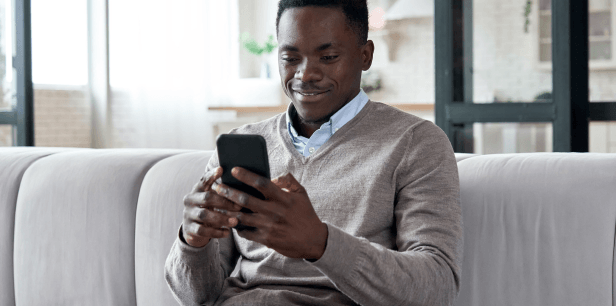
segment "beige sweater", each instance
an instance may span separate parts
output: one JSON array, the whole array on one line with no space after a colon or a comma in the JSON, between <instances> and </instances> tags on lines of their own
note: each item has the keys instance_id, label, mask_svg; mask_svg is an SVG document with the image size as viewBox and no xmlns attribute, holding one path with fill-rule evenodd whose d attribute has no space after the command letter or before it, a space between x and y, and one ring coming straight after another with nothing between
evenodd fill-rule
<instances>
[{"instance_id":1,"label":"beige sweater","mask_svg":"<svg viewBox=\"0 0 616 306\"><path fill-rule=\"evenodd\" d=\"M459 289L460 266L462 251L462 230L457 167L451 146L444 133L432 123L378 102L369 102L356 116L339 130L314 154L304 158L294 147L287 132L285 115L281 114L265 121L238 128L234 133L259 134L266 138L272 177L289 172L305 187L317 214L327 224L329 233L326 250L317 262L288 258L262 245L239 237L235 231L227 239L213 239L204 248L194 248L177 239L172 247L165 266L166 279L176 298L185 305L451 305ZM219 165L215 154L208 165L208 169Z\"/></svg>"}]
</instances>

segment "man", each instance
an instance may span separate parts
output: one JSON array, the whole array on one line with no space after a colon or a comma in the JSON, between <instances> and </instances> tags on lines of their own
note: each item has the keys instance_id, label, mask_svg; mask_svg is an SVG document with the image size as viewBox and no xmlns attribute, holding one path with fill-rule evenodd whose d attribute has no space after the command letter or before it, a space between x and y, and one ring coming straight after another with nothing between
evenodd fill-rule
<instances>
[{"instance_id":1,"label":"man","mask_svg":"<svg viewBox=\"0 0 616 306\"><path fill-rule=\"evenodd\" d=\"M262 201L225 186L218 181L222 172L215 155L209 162L205 175L185 199L184 221L166 263L166 279L177 300L188 305L450 305L458 292L462 238L457 167L451 146L443 132L434 124L381 103L370 101L360 87L361 72L370 68L374 50L373 42L368 40L368 13L366 0L282 0L279 4L277 27L279 50L279 70L283 87L291 102L287 112L267 120L236 129L231 133L260 134L266 139L272 176L272 181L236 167L232 172L235 177L261 191L267 199ZM245 225L255 227L254 231L232 229L240 220ZM252 209L253 214L240 214L241 207Z\"/></svg>"}]
</instances>

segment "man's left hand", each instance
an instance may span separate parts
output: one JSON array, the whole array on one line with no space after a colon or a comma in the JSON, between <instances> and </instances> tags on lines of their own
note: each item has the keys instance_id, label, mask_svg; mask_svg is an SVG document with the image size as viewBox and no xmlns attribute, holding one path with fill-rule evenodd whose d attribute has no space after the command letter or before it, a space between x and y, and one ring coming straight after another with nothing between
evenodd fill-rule
<instances>
[{"instance_id":1,"label":"man's left hand","mask_svg":"<svg viewBox=\"0 0 616 306\"><path fill-rule=\"evenodd\" d=\"M220 183L216 189L219 194L235 203L252 210L252 214L229 212L229 216L238 218L243 225L255 227L255 230L247 230L237 231L240 236L246 239L263 244L283 255L292 258L302 258L316 260L320 258L325 250L328 232L326 224L322 222L316 214L306 191L290 173L271 180L236 166L232 171L233 176L244 183L253 187L262 193L266 200L261 200Z\"/></svg>"}]
</instances>

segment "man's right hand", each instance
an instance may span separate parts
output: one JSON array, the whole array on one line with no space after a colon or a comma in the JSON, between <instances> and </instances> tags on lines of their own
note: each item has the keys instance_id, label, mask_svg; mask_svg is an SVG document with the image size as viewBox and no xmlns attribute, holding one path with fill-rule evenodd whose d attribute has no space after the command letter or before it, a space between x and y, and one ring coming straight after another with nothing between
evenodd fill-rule
<instances>
[{"instance_id":1,"label":"man's right hand","mask_svg":"<svg viewBox=\"0 0 616 306\"><path fill-rule=\"evenodd\" d=\"M221 166L206 173L196 185L191 192L184 197L184 217L182 227L182 234L186 243L194 247L204 247L209 242L211 238L226 238L230 233L232 227L236 226L238 222L237 218L225 216L225 211L235 212L239 212L242 207L215 193L217 192L211 187L221 177L223 172Z\"/></svg>"}]
</instances>

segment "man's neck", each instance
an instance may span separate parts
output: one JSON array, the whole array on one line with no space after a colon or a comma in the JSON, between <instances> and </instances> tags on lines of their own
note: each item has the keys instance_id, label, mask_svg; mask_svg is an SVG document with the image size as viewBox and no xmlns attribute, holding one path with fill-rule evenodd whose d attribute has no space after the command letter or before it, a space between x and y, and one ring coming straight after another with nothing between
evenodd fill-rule
<instances>
[{"instance_id":1,"label":"man's neck","mask_svg":"<svg viewBox=\"0 0 616 306\"><path fill-rule=\"evenodd\" d=\"M294 127L299 135L307 138L311 137L313 133L321 127L323 123L327 122L332 115L328 116L326 120L321 120L314 122L303 121L296 112L292 119Z\"/></svg>"}]
</instances>

